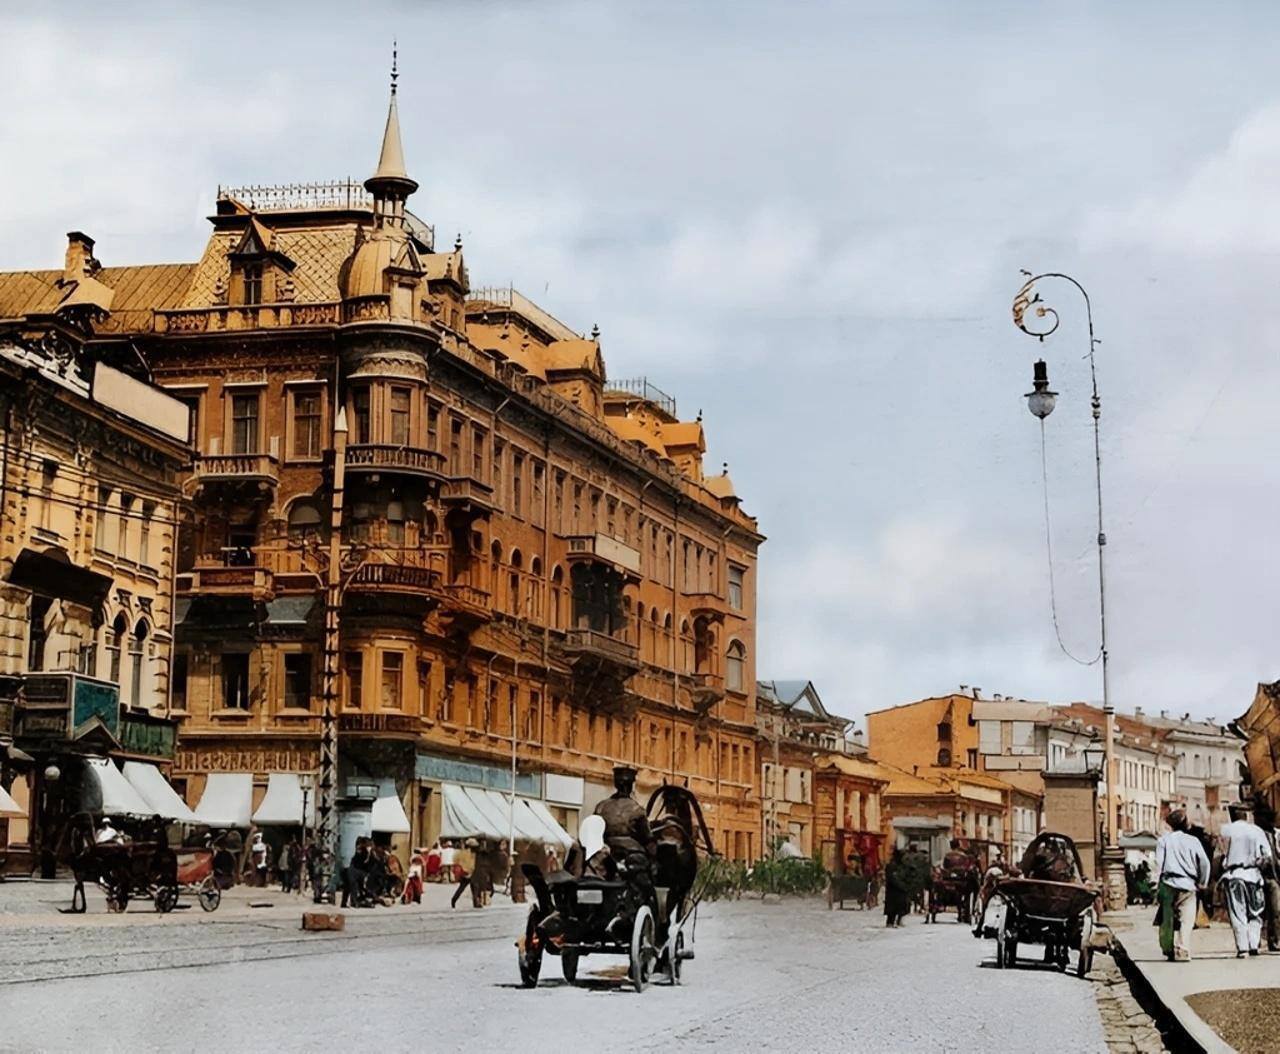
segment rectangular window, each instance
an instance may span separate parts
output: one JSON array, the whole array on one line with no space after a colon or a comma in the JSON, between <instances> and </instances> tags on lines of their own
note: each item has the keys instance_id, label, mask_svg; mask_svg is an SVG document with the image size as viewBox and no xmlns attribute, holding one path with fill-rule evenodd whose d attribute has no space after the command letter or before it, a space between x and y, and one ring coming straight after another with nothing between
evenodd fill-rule
<instances>
[{"instance_id":1,"label":"rectangular window","mask_svg":"<svg viewBox=\"0 0 1280 1054\"><path fill-rule=\"evenodd\" d=\"M255 454L259 452L259 395L255 393L238 394L232 395L232 454Z\"/></svg>"},{"instance_id":2,"label":"rectangular window","mask_svg":"<svg viewBox=\"0 0 1280 1054\"><path fill-rule=\"evenodd\" d=\"M564 532L564 492L565 478L563 473L556 472L554 477L553 492L552 524L557 531Z\"/></svg>"},{"instance_id":3,"label":"rectangular window","mask_svg":"<svg viewBox=\"0 0 1280 1054\"><path fill-rule=\"evenodd\" d=\"M41 502L39 520L39 525L46 530L51 530L52 520L52 510L55 499L54 491L58 468L57 462L46 458L41 465L41 477L40 486Z\"/></svg>"},{"instance_id":4,"label":"rectangular window","mask_svg":"<svg viewBox=\"0 0 1280 1054\"><path fill-rule=\"evenodd\" d=\"M510 510L516 517L523 517L524 513L523 497L524 455L519 452L513 452L512 459L512 501Z\"/></svg>"},{"instance_id":5,"label":"rectangular window","mask_svg":"<svg viewBox=\"0 0 1280 1054\"><path fill-rule=\"evenodd\" d=\"M317 391L299 391L293 393L293 414L292 419L293 431L292 456L300 458L318 458L321 453L321 394Z\"/></svg>"},{"instance_id":6,"label":"rectangular window","mask_svg":"<svg viewBox=\"0 0 1280 1054\"><path fill-rule=\"evenodd\" d=\"M142 506L142 517L140 521L139 549L138 562L144 566L150 566L150 534L156 507L154 503L144 502Z\"/></svg>"},{"instance_id":7,"label":"rectangular window","mask_svg":"<svg viewBox=\"0 0 1280 1054\"><path fill-rule=\"evenodd\" d=\"M450 421L450 445L448 454L449 460L449 470L451 475L456 476L462 474L462 446L463 422L453 417Z\"/></svg>"},{"instance_id":8,"label":"rectangular window","mask_svg":"<svg viewBox=\"0 0 1280 1054\"><path fill-rule=\"evenodd\" d=\"M582 499L583 493L583 484L575 482L573 486L573 498L572 521L571 529L575 534L579 534L583 532L583 525L582 521L583 513Z\"/></svg>"},{"instance_id":9,"label":"rectangular window","mask_svg":"<svg viewBox=\"0 0 1280 1054\"><path fill-rule=\"evenodd\" d=\"M728 577L728 599L731 609L741 611L744 606L743 595L744 571L740 568L730 566Z\"/></svg>"},{"instance_id":10,"label":"rectangular window","mask_svg":"<svg viewBox=\"0 0 1280 1054\"><path fill-rule=\"evenodd\" d=\"M487 433L476 425L472 432L472 467L471 474L473 479L483 482L485 478L484 469Z\"/></svg>"},{"instance_id":11,"label":"rectangular window","mask_svg":"<svg viewBox=\"0 0 1280 1054\"><path fill-rule=\"evenodd\" d=\"M99 487L96 514L95 537L95 547L104 551L110 551L109 518L108 510L111 501L112 489L105 487Z\"/></svg>"},{"instance_id":12,"label":"rectangular window","mask_svg":"<svg viewBox=\"0 0 1280 1054\"><path fill-rule=\"evenodd\" d=\"M122 493L120 501L120 511L117 550L117 555L125 559L131 559L131 548L130 543L135 512L139 500L133 495Z\"/></svg>"},{"instance_id":13,"label":"rectangular window","mask_svg":"<svg viewBox=\"0 0 1280 1054\"><path fill-rule=\"evenodd\" d=\"M244 297L243 301L245 305L256 305L262 302L262 291L263 269L261 263L251 263L245 265L243 269L243 279Z\"/></svg>"},{"instance_id":14,"label":"rectangular window","mask_svg":"<svg viewBox=\"0 0 1280 1054\"><path fill-rule=\"evenodd\" d=\"M311 705L312 666L310 654L303 652L284 654L284 707L290 709L310 710Z\"/></svg>"},{"instance_id":15,"label":"rectangular window","mask_svg":"<svg viewBox=\"0 0 1280 1054\"><path fill-rule=\"evenodd\" d=\"M353 415L351 441L357 444L366 444L371 442L371 416L370 389L366 386L353 389L352 394L352 401Z\"/></svg>"},{"instance_id":16,"label":"rectangular window","mask_svg":"<svg viewBox=\"0 0 1280 1054\"><path fill-rule=\"evenodd\" d=\"M589 528L591 533L598 533L601 528L601 492L593 490L590 495L590 517Z\"/></svg>"},{"instance_id":17,"label":"rectangular window","mask_svg":"<svg viewBox=\"0 0 1280 1054\"><path fill-rule=\"evenodd\" d=\"M390 442L397 446L405 446L409 445L410 429L410 416L411 394L410 389L403 387L392 387L390 394Z\"/></svg>"},{"instance_id":18,"label":"rectangular window","mask_svg":"<svg viewBox=\"0 0 1280 1054\"><path fill-rule=\"evenodd\" d=\"M614 498L609 498L606 504L607 519L606 520L606 529L605 533L610 537L616 537L617 506L617 502Z\"/></svg>"},{"instance_id":19,"label":"rectangular window","mask_svg":"<svg viewBox=\"0 0 1280 1054\"><path fill-rule=\"evenodd\" d=\"M1032 755L1036 753L1035 734L1035 726L1034 722L1018 721L1011 722L1012 732L1011 752L1015 755Z\"/></svg>"},{"instance_id":20,"label":"rectangular window","mask_svg":"<svg viewBox=\"0 0 1280 1054\"><path fill-rule=\"evenodd\" d=\"M248 653L232 653L222 655L223 705L225 709L248 710L250 706L249 673L250 657Z\"/></svg>"},{"instance_id":21,"label":"rectangular window","mask_svg":"<svg viewBox=\"0 0 1280 1054\"><path fill-rule=\"evenodd\" d=\"M979 730L979 752L984 755L1002 755L1001 722L993 720L980 720L978 724Z\"/></svg>"},{"instance_id":22,"label":"rectangular window","mask_svg":"<svg viewBox=\"0 0 1280 1054\"><path fill-rule=\"evenodd\" d=\"M385 709L403 709L403 653L388 651L382 653L381 664L381 706Z\"/></svg>"},{"instance_id":23,"label":"rectangular window","mask_svg":"<svg viewBox=\"0 0 1280 1054\"><path fill-rule=\"evenodd\" d=\"M173 654L171 695L172 701L172 709L185 712L187 706L188 654L184 651L178 651ZM91 675L93 671L85 671Z\"/></svg>"},{"instance_id":24,"label":"rectangular window","mask_svg":"<svg viewBox=\"0 0 1280 1054\"><path fill-rule=\"evenodd\" d=\"M198 450L200 446L199 416L201 400L201 394L183 394L171 393L176 399L187 407L188 417L188 429L187 440L189 444Z\"/></svg>"},{"instance_id":25,"label":"rectangular window","mask_svg":"<svg viewBox=\"0 0 1280 1054\"><path fill-rule=\"evenodd\" d=\"M427 448L434 451L439 451L439 408L434 404L428 404L427 415Z\"/></svg>"},{"instance_id":26,"label":"rectangular window","mask_svg":"<svg viewBox=\"0 0 1280 1054\"><path fill-rule=\"evenodd\" d=\"M534 462L532 466L532 487L530 519L537 526L542 526L544 519L545 489L545 466L540 462Z\"/></svg>"},{"instance_id":27,"label":"rectangular window","mask_svg":"<svg viewBox=\"0 0 1280 1054\"><path fill-rule=\"evenodd\" d=\"M493 479L492 484L494 501L499 508L505 508L504 479L504 464L506 452L505 442L499 440L495 440L493 456Z\"/></svg>"},{"instance_id":28,"label":"rectangular window","mask_svg":"<svg viewBox=\"0 0 1280 1054\"><path fill-rule=\"evenodd\" d=\"M363 664L362 653L355 651L346 652L344 663L347 689L346 707L353 709L361 709L362 705L363 671Z\"/></svg>"}]
</instances>

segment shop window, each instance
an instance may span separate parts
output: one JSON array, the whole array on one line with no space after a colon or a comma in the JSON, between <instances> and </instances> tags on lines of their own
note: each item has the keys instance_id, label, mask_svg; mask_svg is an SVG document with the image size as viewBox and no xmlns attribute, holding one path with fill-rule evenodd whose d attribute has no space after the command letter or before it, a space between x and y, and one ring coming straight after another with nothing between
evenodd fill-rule
<instances>
[{"instance_id":1,"label":"shop window","mask_svg":"<svg viewBox=\"0 0 1280 1054\"><path fill-rule=\"evenodd\" d=\"M391 444L399 446L407 446L410 438L410 389L403 387L392 387L390 394L390 410Z\"/></svg>"},{"instance_id":2,"label":"shop window","mask_svg":"<svg viewBox=\"0 0 1280 1054\"><path fill-rule=\"evenodd\" d=\"M294 458L320 458L322 448L321 435L321 394L317 391L295 391L292 395L293 404L292 423L293 430L291 451Z\"/></svg>"},{"instance_id":3,"label":"shop window","mask_svg":"<svg viewBox=\"0 0 1280 1054\"><path fill-rule=\"evenodd\" d=\"M355 651L348 651L345 656L344 662L347 691L347 707L353 709L361 709L362 705L363 673L363 666L362 653Z\"/></svg>"},{"instance_id":4,"label":"shop window","mask_svg":"<svg viewBox=\"0 0 1280 1054\"><path fill-rule=\"evenodd\" d=\"M382 653L381 664L381 706L385 709L403 709L403 653L388 651Z\"/></svg>"},{"instance_id":5,"label":"shop window","mask_svg":"<svg viewBox=\"0 0 1280 1054\"><path fill-rule=\"evenodd\" d=\"M284 707L290 709L309 710L311 705L312 666L310 654L303 652L291 652L284 655Z\"/></svg>"},{"instance_id":6,"label":"shop window","mask_svg":"<svg viewBox=\"0 0 1280 1054\"><path fill-rule=\"evenodd\" d=\"M236 394L232 396L232 454L255 454L259 452L259 395L255 393Z\"/></svg>"},{"instance_id":7,"label":"shop window","mask_svg":"<svg viewBox=\"0 0 1280 1054\"><path fill-rule=\"evenodd\" d=\"M250 657L248 653L223 654L221 661L222 673L223 707L229 710L248 710L250 706L249 671Z\"/></svg>"}]
</instances>

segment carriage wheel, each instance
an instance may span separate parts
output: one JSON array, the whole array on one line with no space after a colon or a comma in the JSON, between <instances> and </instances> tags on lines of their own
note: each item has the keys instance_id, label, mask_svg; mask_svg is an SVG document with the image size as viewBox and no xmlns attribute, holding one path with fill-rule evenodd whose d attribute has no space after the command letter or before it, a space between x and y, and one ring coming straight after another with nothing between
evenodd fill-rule
<instances>
[{"instance_id":1,"label":"carriage wheel","mask_svg":"<svg viewBox=\"0 0 1280 1054\"><path fill-rule=\"evenodd\" d=\"M1082 918L1082 925L1078 959L1076 973L1080 979L1086 978L1092 967L1093 955L1094 950L1091 945L1091 941L1094 930L1094 919L1092 910L1087 910Z\"/></svg>"},{"instance_id":2,"label":"carriage wheel","mask_svg":"<svg viewBox=\"0 0 1280 1054\"><path fill-rule=\"evenodd\" d=\"M673 985L682 985L683 962L685 955L685 943L683 931L679 931L675 938L670 965L670 977Z\"/></svg>"},{"instance_id":3,"label":"carriage wheel","mask_svg":"<svg viewBox=\"0 0 1280 1054\"><path fill-rule=\"evenodd\" d=\"M576 979L580 957L578 951L562 951L560 954L562 973L565 981L571 985L576 984Z\"/></svg>"},{"instance_id":4,"label":"carriage wheel","mask_svg":"<svg viewBox=\"0 0 1280 1054\"><path fill-rule=\"evenodd\" d=\"M179 893L177 886L166 885L153 887L153 899L157 912L164 914L171 912L177 905Z\"/></svg>"},{"instance_id":5,"label":"carriage wheel","mask_svg":"<svg viewBox=\"0 0 1280 1054\"><path fill-rule=\"evenodd\" d=\"M1006 904L1004 916L997 934L997 968L1012 968L1016 965L1017 949L1017 941L1008 907Z\"/></svg>"},{"instance_id":6,"label":"carriage wheel","mask_svg":"<svg viewBox=\"0 0 1280 1054\"><path fill-rule=\"evenodd\" d=\"M529 912L524 940L518 951L518 962L522 986L531 989L537 985L543 956L543 948L537 932L538 915L536 907Z\"/></svg>"},{"instance_id":7,"label":"carriage wheel","mask_svg":"<svg viewBox=\"0 0 1280 1054\"><path fill-rule=\"evenodd\" d=\"M202 909L206 912L212 912L218 908L221 898L221 891L213 876L208 876L197 892L197 898Z\"/></svg>"},{"instance_id":8,"label":"carriage wheel","mask_svg":"<svg viewBox=\"0 0 1280 1054\"><path fill-rule=\"evenodd\" d=\"M630 967L629 976L637 992L642 993L648 985L652 975L653 966L658 956L654 940L655 928L653 916L649 907L646 905L641 907L637 913L633 926L630 951Z\"/></svg>"},{"instance_id":9,"label":"carriage wheel","mask_svg":"<svg viewBox=\"0 0 1280 1054\"><path fill-rule=\"evenodd\" d=\"M125 912L129 901L131 876L128 866L122 862L118 862L109 868L105 874L100 877L99 884L105 893L109 911L116 913Z\"/></svg>"}]
</instances>

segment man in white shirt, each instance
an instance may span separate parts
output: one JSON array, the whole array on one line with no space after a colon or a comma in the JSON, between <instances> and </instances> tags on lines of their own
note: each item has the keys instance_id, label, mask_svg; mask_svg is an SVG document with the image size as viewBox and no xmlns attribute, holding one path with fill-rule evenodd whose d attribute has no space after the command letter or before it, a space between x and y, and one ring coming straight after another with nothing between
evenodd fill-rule
<instances>
[{"instance_id":1,"label":"man in white shirt","mask_svg":"<svg viewBox=\"0 0 1280 1054\"><path fill-rule=\"evenodd\" d=\"M1161 909L1160 943L1163 952L1170 960L1189 961L1191 940L1196 918L1196 892L1198 887L1207 885L1210 875L1210 863L1201 843L1187 831L1188 821L1183 810L1172 810L1165 820L1172 830L1158 838L1156 850L1157 895Z\"/></svg>"},{"instance_id":2,"label":"man in white shirt","mask_svg":"<svg viewBox=\"0 0 1280 1054\"><path fill-rule=\"evenodd\" d=\"M1227 907L1237 949L1237 958L1259 954L1264 908L1264 891L1262 866L1271 859L1271 848L1264 832L1248 820L1248 807L1243 804L1233 804L1229 806L1231 822L1223 827L1219 836L1219 850Z\"/></svg>"}]
</instances>

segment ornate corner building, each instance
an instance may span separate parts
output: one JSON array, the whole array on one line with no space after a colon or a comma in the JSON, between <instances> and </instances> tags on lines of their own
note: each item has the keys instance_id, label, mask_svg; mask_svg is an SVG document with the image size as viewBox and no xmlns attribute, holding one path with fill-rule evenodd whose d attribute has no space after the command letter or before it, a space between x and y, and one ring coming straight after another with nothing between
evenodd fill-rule
<instances>
[{"instance_id":1,"label":"ornate corner building","mask_svg":"<svg viewBox=\"0 0 1280 1054\"><path fill-rule=\"evenodd\" d=\"M702 423L678 420L674 401L646 382L608 383L597 330L583 337L512 289L472 290L460 242L438 251L433 230L406 207L418 184L405 171L394 89L377 170L366 182L219 189L209 242L198 263L118 270L116 327L148 365L156 382L188 407L194 461L182 484L189 514L176 551L172 712L182 723L173 781L192 804L205 801L209 775L234 776L254 786L250 805L236 792L208 809L260 811L272 775L315 773L320 766L326 689L336 718L339 796L372 786L403 822L390 825L399 849L458 832L456 792L515 789L575 832L578 814L607 794L614 764L634 765L642 792L664 780L686 782L699 794L722 850L742 859L759 853L760 811L754 741L756 521L742 510L727 474L704 477Z\"/></svg>"}]
</instances>

